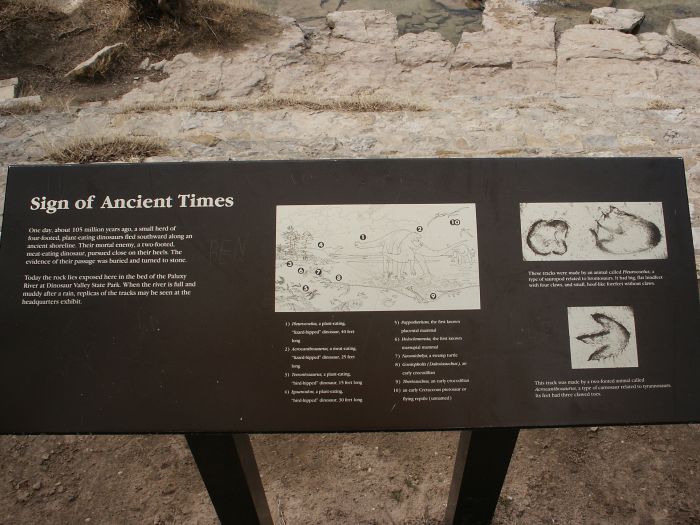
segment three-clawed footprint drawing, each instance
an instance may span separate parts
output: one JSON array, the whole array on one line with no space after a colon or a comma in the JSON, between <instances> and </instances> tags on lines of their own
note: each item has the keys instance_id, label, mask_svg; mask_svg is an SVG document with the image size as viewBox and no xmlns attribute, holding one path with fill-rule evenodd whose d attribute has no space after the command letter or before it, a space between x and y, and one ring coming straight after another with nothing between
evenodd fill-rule
<instances>
[{"instance_id":1,"label":"three-clawed footprint drawing","mask_svg":"<svg viewBox=\"0 0 700 525\"><path fill-rule=\"evenodd\" d=\"M468 203L439 204L317 205L277 206L275 294L275 312L334 311L467 310L480 308L476 207Z\"/></svg>"},{"instance_id":2,"label":"three-clawed footprint drawing","mask_svg":"<svg viewBox=\"0 0 700 525\"><path fill-rule=\"evenodd\" d=\"M627 306L597 306L595 307L568 307L568 314L571 360L572 368L576 369L585 368L608 368L637 367L638 363L635 324L632 308Z\"/></svg>"},{"instance_id":3,"label":"three-clawed footprint drawing","mask_svg":"<svg viewBox=\"0 0 700 525\"><path fill-rule=\"evenodd\" d=\"M591 316L595 322L599 324L602 329L594 333L585 334L576 336L576 339L592 346L594 350L587 359L590 361L601 361L607 359L619 357L628 346L631 334L627 328L611 317L602 313L594 313Z\"/></svg>"},{"instance_id":4,"label":"three-clawed footprint drawing","mask_svg":"<svg viewBox=\"0 0 700 525\"><path fill-rule=\"evenodd\" d=\"M667 258L662 202L625 202L617 203L583 202L578 203L521 203L520 210L523 260L528 261L584 260L638 260Z\"/></svg>"}]
</instances>

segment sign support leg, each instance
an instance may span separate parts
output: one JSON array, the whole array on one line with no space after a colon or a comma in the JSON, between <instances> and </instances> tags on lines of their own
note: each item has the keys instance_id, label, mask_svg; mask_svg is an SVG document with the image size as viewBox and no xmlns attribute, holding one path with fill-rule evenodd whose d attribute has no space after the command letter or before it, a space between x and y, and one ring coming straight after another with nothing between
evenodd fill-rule
<instances>
[{"instance_id":1,"label":"sign support leg","mask_svg":"<svg viewBox=\"0 0 700 525\"><path fill-rule=\"evenodd\" d=\"M186 434L187 441L219 519L222 525L238 524L243 525L272 525L273 523L248 434Z\"/></svg>"},{"instance_id":2,"label":"sign support leg","mask_svg":"<svg viewBox=\"0 0 700 525\"><path fill-rule=\"evenodd\" d=\"M520 429L483 429L460 432L460 439L444 523L446 525L487 525L491 523L518 435Z\"/></svg>"}]
</instances>

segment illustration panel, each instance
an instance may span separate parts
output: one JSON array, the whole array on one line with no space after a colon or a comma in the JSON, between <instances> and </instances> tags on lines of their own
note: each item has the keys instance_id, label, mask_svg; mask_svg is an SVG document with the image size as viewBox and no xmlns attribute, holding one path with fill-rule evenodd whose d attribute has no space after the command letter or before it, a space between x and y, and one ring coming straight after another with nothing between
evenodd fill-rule
<instances>
[{"instance_id":1,"label":"illustration panel","mask_svg":"<svg viewBox=\"0 0 700 525\"><path fill-rule=\"evenodd\" d=\"M619 368L638 367L637 344L633 308L626 306L600 306L598 307L568 307L568 318L571 360L572 369L607 368Z\"/></svg>"},{"instance_id":2,"label":"illustration panel","mask_svg":"<svg viewBox=\"0 0 700 525\"><path fill-rule=\"evenodd\" d=\"M480 308L477 232L475 204L459 204L314 205L277 206L276 241L275 312L471 310Z\"/></svg>"},{"instance_id":3,"label":"illustration panel","mask_svg":"<svg viewBox=\"0 0 700 525\"><path fill-rule=\"evenodd\" d=\"M667 258L667 249L662 202L583 202L579 203L520 203L520 211L523 260L528 261L581 260L642 260Z\"/></svg>"}]
</instances>

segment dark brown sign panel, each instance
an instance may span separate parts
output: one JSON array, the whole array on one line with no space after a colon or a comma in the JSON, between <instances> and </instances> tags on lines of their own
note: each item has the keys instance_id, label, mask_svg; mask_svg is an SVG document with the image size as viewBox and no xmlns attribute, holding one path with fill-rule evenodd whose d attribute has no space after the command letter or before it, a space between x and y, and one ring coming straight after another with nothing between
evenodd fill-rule
<instances>
[{"instance_id":1,"label":"dark brown sign panel","mask_svg":"<svg viewBox=\"0 0 700 525\"><path fill-rule=\"evenodd\" d=\"M700 371L697 288L685 180L681 159L535 159L365 160L10 167L0 250L1 328L0 433L392 430L683 422L700 421Z\"/></svg>"}]
</instances>

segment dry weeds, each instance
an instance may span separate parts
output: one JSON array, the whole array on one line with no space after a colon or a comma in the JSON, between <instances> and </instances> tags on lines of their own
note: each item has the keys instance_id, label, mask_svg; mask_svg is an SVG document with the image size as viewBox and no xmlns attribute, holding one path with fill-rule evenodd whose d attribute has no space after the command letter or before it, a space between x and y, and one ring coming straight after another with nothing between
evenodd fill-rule
<instances>
[{"instance_id":1,"label":"dry weeds","mask_svg":"<svg viewBox=\"0 0 700 525\"><path fill-rule=\"evenodd\" d=\"M148 13L137 6L136 0L88 0L70 15L59 12L45 0L0 0L0 68L3 78L17 76L24 82L30 82L41 95L74 95L78 102L115 98L132 89L134 76L162 78L162 72L141 71L138 66L147 57L153 62L169 59L182 52L207 53L213 50L228 50L237 48L246 42L274 37L280 30L277 20L252 3L241 0L180 0L186 2L180 16L165 15L157 9L157 0L147 0ZM127 48L103 75L90 82L77 83L63 76L80 63L104 47L118 42L126 42Z\"/></svg>"},{"instance_id":2,"label":"dry weeds","mask_svg":"<svg viewBox=\"0 0 700 525\"><path fill-rule=\"evenodd\" d=\"M416 103L395 101L383 98L367 96L361 96L325 99L311 97L295 96L278 97L274 96L265 96L260 98L230 101L211 101L155 102L138 104L124 108L122 113L136 113L185 110L200 112L216 112L258 110L275 110L287 108L301 108L316 111L360 112L389 112L408 111L415 112L428 111L428 107Z\"/></svg>"},{"instance_id":3,"label":"dry weeds","mask_svg":"<svg viewBox=\"0 0 700 525\"><path fill-rule=\"evenodd\" d=\"M167 148L162 141L152 138L116 136L88 138L80 138L59 147L50 147L46 157L58 163L80 163L109 162L131 160L136 159L141 160L145 158L167 153Z\"/></svg>"},{"instance_id":4,"label":"dry weeds","mask_svg":"<svg viewBox=\"0 0 700 525\"><path fill-rule=\"evenodd\" d=\"M31 102L20 101L9 104L4 104L0 105L0 116L18 116L39 113L44 107L44 103L38 104ZM16 98L11 100L17 100Z\"/></svg>"},{"instance_id":5,"label":"dry weeds","mask_svg":"<svg viewBox=\"0 0 700 525\"><path fill-rule=\"evenodd\" d=\"M659 99L655 99L647 102L647 109L652 110L666 110L679 109L683 109L683 106L681 105L670 103Z\"/></svg>"},{"instance_id":6,"label":"dry weeds","mask_svg":"<svg viewBox=\"0 0 700 525\"><path fill-rule=\"evenodd\" d=\"M158 10L156 0L128 0L130 16L123 16L120 21L118 27L122 28L145 23L152 29L159 43L167 42L188 47L206 46L211 47L228 48L255 37L273 31L276 25L269 13L252 2L243 0L171 0L167 2L182 7L176 9L174 16L168 15Z\"/></svg>"}]
</instances>

